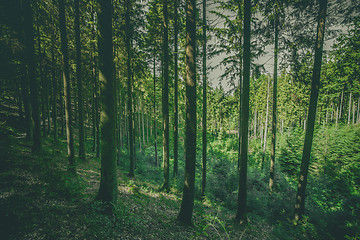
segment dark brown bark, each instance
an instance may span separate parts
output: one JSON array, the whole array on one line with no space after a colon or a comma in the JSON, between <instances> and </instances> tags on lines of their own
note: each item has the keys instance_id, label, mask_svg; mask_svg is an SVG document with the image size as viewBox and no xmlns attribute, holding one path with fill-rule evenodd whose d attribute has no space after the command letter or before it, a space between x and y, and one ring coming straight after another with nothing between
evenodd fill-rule
<instances>
[{"instance_id":1,"label":"dark brown bark","mask_svg":"<svg viewBox=\"0 0 360 240\"><path fill-rule=\"evenodd\" d=\"M52 66L51 71L52 69L52 120L54 129L53 136L56 141L57 138L57 130L58 132L57 125L57 99L58 95L57 84L56 69L55 46L55 38L53 34L52 37L52 45L51 50Z\"/></svg>"},{"instance_id":2,"label":"dark brown bark","mask_svg":"<svg viewBox=\"0 0 360 240\"><path fill-rule=\"evenodd\" d=\"M266 111L265 123L263 141L263 153L262 158L261 169L263 169L264 161L265 163L266 146L267 140L268 124L269 108L270 90L270 79L268 76L267 93Z\"/></svg>"},{"instance_id":3,"label":"dark brown bark","mask_svg":"<svg viewBox=\"0 0 360 240\"><path fill-rule=\"evenodd\" d=\"M186 3L186 63L185 61L186 68L186 107L185 136L185 179L182 200L180 212L177 219L184 224L191 224L191 220L193 211L194 199L195 177L196 151L196 78L196 0L187 0Z\"/></svg>"},{"instance_id":4,"label":"dark brown bark","mask_svg":"<svg viewBox=\"0 0 360 240\"><path fill-rule=\"evenodd\" d=\"M99 37L98 41L99 57L99 73L101 85L100 91L101 111L101 179L100 186L97 198L99 200L110 203L115 203L117 198L117 187L116 164L116 152L115 129L115 94L113 72L113 55L112 32L112 0L100 0L100 10L98 14L98 21Z\"/></svg>"},{"instance_id":5,"label":"dark brown bark","mask_svg":"<svg viewBox=\"0 0 360 240\"><path fill-rule=\"evenodd\" d=\"M36 21L37 27L37 43L38 47L39 71L40 81L41 85L40 89L41 95L41 113L42 127L43 137L45 138L47 137L46 130L46 111L45 113L46 105L45 107L46 103L45 91L46 81L44 75L42 50L41 47L41 36L39 26L38 16L36 19L38 20Z\"/></svg>"},{"instance_id":6,"label":"dark brown bark","mask_svg":"<svg viewBox=\"0 0 360 240\"><path fill-rule=\"evenodd\" d=\"M241 154L239 168L239 179L238 202L237 213L235 219L240 223L246 222L246 210L247 188L247 170L248 148L248 131L249 109L249 93L250 71L250 31L251 9L251 0L244 0L244 33L243 62L243 85L242 104L241 145Z\"/></svg>"},{"instance_id":7,"label":"dark brown bark","mask_svg":"<svg viewBox=\"0 0 360 240\"><path fill-rule=\"evenodd\" d=\"M174 103L175 107L174 112L174 171L173 173L174 177L177 176L178 172L178 12L177 14L178 8L178 1L180 0L175 0L174 21Z\"/></svg>"},{"instance_id":8,"label":"dark brown bark","mask_svg":"<svg viewBox=\"0 0 360 240\"><path fill-rule=\"evenodd\" d=\"M163 189L169 192L170 188L170 180L169 175L170 177L169 154L169 69L168 36L168 17L167 0L163 0L163 25L164 23L163 29L164 33L163 38L163 67L164 73L162 95L162 103L163 125L163 156L164 178Z\"/></svg>"},{"instance_id":9,"label":"dark brown bark","mask_svg":"<svg viewBox=\"0 0 360 240\"><path fill-rule=\"evenodd\" d=\"M320 85L321 62L322 60L323 47L325 30L325 23L327 6L328 0L320 0L320 5L319 10L317 31L315 49L315 55L313 72L312 77L312 82L307 124L306 129L305 138L302 157L299 176L299 180L297 192L296 196L295 211L295 220L301 220L303 216L305 209L305 196L310 158L313 136L316 114L317 103Z\"/></svg>"},{"instance_id":10,"label":"dark brown bark","mask_svg":"<svg viewBox=\"0 0 360 240\"><path fill-rule=\"evenodd\" d=\"M206 55L207 47L207 36L206 29L207 25L206 18L206 0L203 0L203 24L202 28L203 32L203 63L202 61L203 67L203 106L202 127L202 143L203 147L202 152L202 177L201 194L201 198L205 200L206 182L206 175L207 171L206 167L207 163L207 68L206 64L207 53Z\"/></svg>"},{"instance_id":11,"label":"dark brown bark","mask_svg":"<svg viewBox=\"0 0 360 240\"><path fill-rule=\"evenodd\" d=\"M35 56L34 38L33 19L33 12L31 4L32 1L23 1L24 11L24 22L25 42L26 58L28 75L29 79L30 93L32 113L32 118L34 122L32 153L39 153L42 148L41 136L40 119L38 92L38 83L36 78L35 65L35 60L34 62Z\"/></svg>"},{"instance_id":12,"label":"dark brown bark","mask_svg":"<svg viewBox=\"0 0 360 240\"><path fill-rule=\"evenodd\" d=\"M275 158L276 142L277 120L277 76L278 54L278 33L279 35L278 28L278 16L276 12L275 14L275 24L274 28L275 32L274 53L274 66L273 87L273 99L272 120L272 128L271 149L271 157L270 170L269 189L271 193L273 190L275 175Z\"/></svg>"},{"instance_id":13,"label":"dark brown bark","mask_svg":"<svg viewBox=\"0 0 360 240\"><path fill-rule=\"evenodd\" d=\"M80 29L80 9L79 4L80 0L75 0L75 34L76 56L76 74L77 78L78 98L78 117L79 123L78 121L79 135L79 158L84 161L85 159L85 144L84 121L84 112L83 89L82 79L81 52Z\"/></svg>"},{"instance_id":14,"label":"dark brown bark","mask_svg":"<svg viewBox=\"0 0 360 240\"><path fill-rule=\"evenodd\" d=\"M69 63L68 44L66 28L65 15L65 11L64 0L59 0L59 9L60 25L61 43L63 70L64 91L65 113L66 125L67 147L68 156L69 164L69 171L75 172L75 163L74 142L73 135L72 120L71 91L71 87L69 69Z\"/></svg>"},{"instance_id":15,"label":"dark brown bark","mask_svg":"<svg viewBox=\"0 0 360 240\"><path fill-rule=\"evenodd\" d=\"M158 157L157 146L157 123L156 106L156 72L155 74L156 69L155 64L156 64L155 59L155 53L154 55L153 76L154 94L154 101L153 105L154 111L154 135L155 139L154 143L155 151L155 161L157 168L159 165Z\"/></svg>"},{"instance_id":16,"label":"dark brown bark","mask_svg":"<svg viewBox=\"0 0 360 240\"><path fill-rule=\"evenodd\" d=\"M128 117L129 119L128 121L129 125L128 129L129 135L128 134L129 139L130 165L129 176L132 177L135 175L135 163L134 140L134 131L133 133L134 126L133 119L132 86L132 80L131 57L131 34L130 9L130 0L126 0L125 2L126 6L125 20L126 28L126 37L125 41L127 54L127 83L128 105L128 109L129 113Z\"/></svg>"}]
</instances>

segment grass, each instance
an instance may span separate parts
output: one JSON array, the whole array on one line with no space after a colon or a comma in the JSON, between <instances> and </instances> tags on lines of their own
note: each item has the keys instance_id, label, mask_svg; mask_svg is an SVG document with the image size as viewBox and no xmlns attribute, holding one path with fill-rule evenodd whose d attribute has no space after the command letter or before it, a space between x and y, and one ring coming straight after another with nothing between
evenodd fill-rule
<instances>
[{"instance_id":1,"label":"grass","mask_svg":"<svg viewBox=\"0 0 360 240\"><path fill-rule=\"evenodd\" d=\"M118 169L118 201L114 206L114 214L108 215L102 203L94 201L100 183L100 161L91 150L91 141L87 141L87 160L83 162L77 159L77 172L75 176L67 172L66 142L63 136L56 141L49 137L43 140L43 152L39 155L31 155L31 144L25 140L19 123L14 112L11 108L1 112L0 139L0 217L0 236L4 239L322 239L313 223L307 220L295 227L291 219L291 210L288 203L292 201L294 190L279 176L278 187L287 191L275 192L271 197L263 193L267 191L267 176L254 170L249 169L248 223L240 226L234 222L236 202L236 191L224 202L220 203L215 199L208 198L203 203L197 198L195 202L192 227L179 225L176 221L181 202L181 188L183 180L182 162L180 162L180 170L178 178L172 180L172 190L168 193L159 191L162 180L162 169L154 166L154 162L151 156L151 147L137 154L139 158L136 178L127 178L128 168L126 153L122 154L122 162ZM220 166L224 166L223 157L233 159L232 142L223 143L214 142L209 159ZM229 150L222 154L215 151L216 144ZM217 184L218 179L212 179L212 185ZM6 111L6 119L2 113ZM7 124L10 118L12 124ZM235 177L233 184L237 184Z\"/></svg>"}]
</instances>

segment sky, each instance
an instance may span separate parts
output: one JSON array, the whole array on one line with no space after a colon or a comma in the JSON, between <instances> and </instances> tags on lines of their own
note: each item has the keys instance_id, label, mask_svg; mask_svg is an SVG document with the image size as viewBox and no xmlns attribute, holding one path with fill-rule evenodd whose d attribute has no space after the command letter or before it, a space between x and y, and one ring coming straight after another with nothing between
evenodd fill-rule
<instances>
[{"instance_id":1,"label":"sky","mask_svg":"<svg viewBox=\"0 0 360 240\"><path fill-rule=\"evenodd\" d=\"M265 49L266 54L253 61L258 64L264 64L265 74L273 75L273 67L274 69L273 59L274 45L268 45ZM214 88L221 85L226 92L230 90L229 86L226 81L219 82L220 76L224 73L224 69L220 68L216 68L215 70L209 70L208 73L208 79L211 83ZM213 22L216 27L224 27L224 25L221 19L216 19L218 18L210 11L215 10L217 5L212 4L207 7L207 22ZM220 63L221 60L227 55L223 54L208 60L208 70L211 65L214 66ZM331 50L335 39L326 38L324 44L324 50L327 51ZM338 26L336 27L332 27L332 29L341 30L339 31L343 32L347 31L345 27ZM208 44L213 44L217 42L214 36L212 36ZM281 60L281 54L279 57L279 63ZM259 16L258 19L262 19ZM316 28L314 34L316 33Z\"/></svg>"}]
</instances>

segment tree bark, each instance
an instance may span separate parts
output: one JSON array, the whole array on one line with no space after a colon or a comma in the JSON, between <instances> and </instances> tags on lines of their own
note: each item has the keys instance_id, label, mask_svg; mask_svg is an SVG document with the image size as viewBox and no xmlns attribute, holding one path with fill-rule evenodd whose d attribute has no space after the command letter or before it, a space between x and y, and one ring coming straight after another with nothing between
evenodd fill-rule
<instances>
[{"instance_id":1,"label":"tree bark","mask_svg":"<svg viewBox=\"0 0 360 240\"><path fill-rule=\"evenodd\" d=\"M191 224L191 220L193 211L194 199L195 177L196 151L196 0L186 0L186 59L185 63L186 67L186 107L185 136L185 179L182 200L180 212L177 219L184 224Z\"/></svg>"},{"instance_id":2,"label":"tree bark","mask_svg":"<svg viewBox=\"0 0 360 240\"><path fill-rule=\"evenodd\" d=\"M360 123L360 96L358 97L357 112L357 121L355 122Z\"/></svg>"},{"instance_id":3,"label":"tree bark","mask_svg":"<svg viewBox=\"0 0 360 240\"><path fill-rule=\"evenodd\" d=\"M46 132L46 121L45 104L46 100L45 99L45 88L46 82L45 82L43 66L42 61L43 63L41 48L41 36L39 28L39 24L38 17L36 18L37 30L37 38L38 52L39 66L38 64L39 69L39 73L41 86L40 88L41 98L41 113L42 127L43 137L45 138L47 137Z\"/></svg>"},{"instance_id":4,"label":"tree bark","mask_svg":"<svg viewBox=\"0 0 360 240\"><path fill-rule=\"evenodd\" d=\"M31 4L32 1L23 1L24 7L24 18L25 40L26 54L26 58L30 89L31 106L32 110L32 116L34 123L32 153L39 153L42 148L41 136L40 117L39 107L38 90L38 83L36 78L35 65L35 60L34 62L35 56L34 38L33 19L33 12Z\"/></svg>"},{"instance_id":5,"label":"tree bark","mask_svg":"<svg viewBox=\"0 0 360 240\"><path fill-rule=\"evenodd\" d=\"M270 80L268 76L267 92L267 96L266 111L265 123L263 139L263 154L262 158L261 169L263 169L263 167L265 159L266 147L267 139L268 125L269 107L270 89Z\"/></svg>"},{"instance_id":6,"label":"tree bark","mask_svg":"<svg viewBox=\"0 0 360 240\"><path fill-rule=\"evenodd\" d=\"M352 93L350 90L349 101L348 116L348 125L350 125L351 121L351 109L352 97Z\"/></svg>"},{"instance_id":7,"label":"tree bark","mask_svg":"<svg viewBox=\"0 0 360 240\"><path fill-rule=\"evenodd\" d=\"M168 36L168 17L167 0L163 0L163 25L164 23L163 29L164 33L163 38L163 54L164 62L163 60L164 68L163 88L162 93L163 93L162 100L163 127L163 156L164 178L164 182L162 188L169 192L170 188L170 182L169 175L170 177L169 154L169 85L169 71Z\"/></svg>"},{"instance_id":8,"label":"tree bark","mask_svg":"<svg viewBox=\"0 0 360 240\"><path fill-rule=\"evenodd\" d=\"M154 143L155 151L155 161L157 168L159 165L158 157L157 146L157 123L156 106L156 72L155 74L156 69L155 64L156 64L155 59L155 52L154 50L154 55L153 72L153 76L154 94L154 101L153 105L154 111L154 131L155 139Z\"/></svg>"},{"instance_id":9,"label":"tree bark","mask_svg":"<svg viewBox=\"0 0 360 240\"><path fill-rule=\"evenodd\" d=\"M99 59L99 79L101 83L100 92L100 99L102 107L101 110L101 160L101 179L100 186L97 198L99 200L110 203L115 203L117 198L117 187L116 164L116 152L115 129L115 94L113 72L113 55L112 32L112 0L100 0L100 10L98 14L98 21L99 37L98 41Z\"/></svg>"},{"instance_id":10,"label":"tree bark","mask_svg":"<svg viewBox=\"0 0 360 240\"><path fill-rule=\"evenodd\" d=\"M85 159L85 144L84 121L84 110L83 91L82 76L81 55L81 51L80 28L80 9L79 5L80 0L75 0L75 34L76 56L76 74L77 78L78 98L78 106L79 120L78 124L79 130L79 158L84 161Z\"/></svg>"},{"instance_id":11,"label":"tree bark","mask_svg":"<svg viewBox=\"0 0 360 240\"><path fill-rule=\"evenodd\" d=\"M277 76L278 54L278 37L279 33L278 26L278 17L277 10L275 10L275 24L274 28L275 32L274 53L274 66L273 87L273 99L272 120L272 128L271 149L271 157L270 170L269 189L271 193L273 190L275 175L275 162L276 142L277 120Z\"/></svg>"},{"instance_id":12,"label":"tree bark","mask_svg":"<svg viewBox=\"0 0 360 240\"><path fill-rule=\"evenodd\" d=\"M308 170L310 162L310 156L312 144L313 136L316 114L316 110L320 84L321 63L322 59L323 48L325 29L325 24L327 5L328 0L320 0L316 41L315 48L315 55L311 89L310 102L308 114L308 119L306 129L305 138L302 157L300 169L298 188L297 190L295 208L295 220L301 220L304 213L305 207L305 194L307 182Z\"/></svg>"},{"instance_id":13,"label":"tree bark","mask_svg":"<svg viewBox=\"0 0 360 240\"><path fill-rule=\"evenodd\" d=\"M204 201L205 198L206 184L206 175L207 171L206 167L207 163L207 68L206 64L207 64L206 60L207 56L206 52L207 50L207 36L206 29L207 25L206 18L206 0L203 0L203 24L202 28L203 32L203 63L202 61L203 67L203 106L202 127L202 143L203 147L202 152L202 178L201 197Z\"/></svg>"},{"instance_id":14,"label":"tree bark","mask_svg":"<svg viewBox=\"0 0 360 240\"><path fill-rule=\"evenodd\" d=\"M250 71L250 36L251 4L251 0L244 0L244 29L243 66L243 84L242 107L242 120L241 133L242 131L241 140L241 156L239 170L239 181L238 198L238 202L237 213L235 218L240 224L246 221L246 209L247 187L247 170L248 148L248 132L249 110L249 93Z\"/></svg>"},{"instance_id":15,"label":"tree bark","mask_svg":"<svg viewBox=\"0 0 360 240\"><path fill-rule=\"evenodd\" d=\"M61 47L63 58L63 70L64 92L65 110L66 128L67 142L67 146L69 165L69 170L76 173L75 165L74 142L73 136L72 121L71 95L71 87L69 69L68 41L67 38L66 26L65 17L65 11L64 0L59 0L59 9L60 25L61 43Z\"/></svg>"},{"instance_id":16,"label":"tree bark","mask_svg":"<svg viewBox=\"0 0 360 240\"><path fill-rule=\"evenodd\" d=\"M52 69L52 91L53 89L52 96L53 94L52 103L52 118L54 129L53 136L56 141L57 138L57 130L58 132L57 125L57 95L58 97L57 91L58 93L57 86L57 81L56 70L55 47L55 37L56 36L52 35L52 45L51 50L52 66L51 71Z\"/></svg>"},{"instance_id":17,"label":"tree bark","mask_svg":"<svg viewBox=\"0 0 360 240\"><path fill-rule=\"evenodd\" d=\"M178 1L180 0L175 0L174 21L174 103L175 107L174 114L174 171L173 173L174 177L177 176L178 172L178 12L177 14L178 8Z\"/></svg>"},{"instance_id":18,"label":"tree bark","mask_svg":"<svg viewBox=\"0 0 360 240\"><path fill-rule=\"evenodd\" d=\"M130 23L130 0L126 0L125 2L126 6L125 20L126 28L126 37L125 41L127 54L127 87L128 101L129 121L129 125L128 129L129 133L129 143L130 161L129 177L134 177L135 173L135 166L134 145L133 120L132 87L132 80L131 57L131 31L132 31Z\"/></svg>"}]
</instances>

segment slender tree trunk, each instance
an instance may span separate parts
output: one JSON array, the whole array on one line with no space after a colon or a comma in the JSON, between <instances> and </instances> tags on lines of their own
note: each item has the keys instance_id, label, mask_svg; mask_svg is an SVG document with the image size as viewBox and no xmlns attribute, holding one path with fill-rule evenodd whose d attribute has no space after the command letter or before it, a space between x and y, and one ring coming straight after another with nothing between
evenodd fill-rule
<instances>
[{"instance_id":1,"label":"slender tree trunk","mask_svg":"<svg viewBox=\"0 0 360 240\"><path fill-rule=\"evenodd\" d=\"M25 119L26 133L26 139L27 141L31 140L31 139L33 135L33 129L31 115L31 108L30 103L28 74L27 75L26 68L26 63L24 60L21 64L22 77L21 82L21 92L24 104Z\"/></svg>"},{"instance_id":2,"label":"slender tree trunk","mask_svg":"<svg viewBox=\"0 0 360 240\"><path fill-rule=\"evenodd\" d=\"M45 103L45 87L46 83L45 82L43 66L42 62L43 62L42 56L41 45L41 36L39 28L39 22L37 17L37 41L38 47L39 71L40 80L41 86L40 90L41 94L41 113L42 127L43 137L46 138L46 122Z\"/></svg>"},{"instance_id":3,"label":"slender tree trunk","mask_svg":"<svg viewBox=\"0 0 360 240\"><path fill-rule=\"evenodd\" d=\"M174 21L174 103L175 107L174 114L174 171L173 173L174 177L177 176L178 172L178 12L177 14L178 8L178 1L180 0L175 0Z\"/></svg>"},{"instance_id":4,"label":"slender tree trunk","mask_svg":"<svg viewBox=\"0 0 360 240\"><path fill-rule=\"evenodd\" d=\"M27 56L23 54L21 54L21 61L20 70L22 74L22 77L20 81L22 99L23 99L24 106L25 122L26 140L29 141L32 139L33 135L33 128L31 116L30 96L29 91L29 77L27 71L26 65L27 61ZM26 34L25 36L26 30L22 29L18 36L21 42L25 45L26 45ZM24 16L27 15L23 12L21 15L21 21L23 27L25 25L25 21ZM21 1L21 6L22 12L24 7Z\"/></svg>"},{"instance_id":5,"label":"slender tree trunk","mask_svg":"<svg viewBox=\"0 0 360 240\"><path fill-rule=\"evenodd\" d=\"M344 87L341 94L340 104L339 111L339 115L338 119L340 120L342 116L343 101L344 95Z\"/></svg>"},{"instance_id":6,"label":"slender tree trunk","mask_svg":"<svg viewBox=\"0 0 360 240\"><path fill-rule=\"evenodd\" d=\"M207 56L206 54L207 48L207 40L206 29L207 25L206 18L206 0L203 0L203 24L202 28L203 32L203 70L203 108L202 129L202 143L203 147L202 152L202 178L201 197L204 201L205 198L206 184L206 177L207 151L207 68L206 64L207 64L206 60Z\"/></svg>"},{"instance_id":7,"label":"slender tree trunk","mask_svg":"<svg viewBox=\"0 0 360 240\"><path fill-rule=\"evenodd\" d=\"M357 121L355 122L360 123L360 96L358 97L357 112Z\"/></svg>"},{"instance_id":8,"label":"slender tree trunk","mask_svg":"<svg viewBox=\"0 0 360 240\"><path fill-rule=\"evenodd\" d=\"M242 124L242 105L243 85L243 75L242 77L243 71L243 60L242 37L243 37L242 33L239 33L239 64L240 62L239 70L240 68L239 77L239 106L238 133L238 161L237 165L238 171L240 170L241 154L241 139L242 134L241 130ZM242 6L242 1L238 0L238 15L239 23L240 25L243 17Z\"/></svg>"},{"instance_id":9,"label":"slender tree trunk","mask_svg":"<svg viewBox=\"0 0 360 240\"><path fill-rule=\"evenodd\" d=\"M187 0L186 3L186 57L185 61L186 69L186 108L185 137L185 178L181 208L178 217L179 221L186 224L191 224L191 220L193 211L194 200L195 178L196 152L196 0Z\"/></svg>"},{"instance_id":10,"label":"slender tree trunk","mask_svg":"<svg viewBox=\"0 0 360 240\"><path fill-rule=\"evenodd\" d=\"M355 119L356 111L355 100L353 100L353 108L352 106L353 110L352 119L352 124L355 124Z\"/></svg>"},{"instance_id":11,"label":"slender tree trunk","mask_svg":"<svg viewBox=\"0 0 360 240\"><path fill-rule=\"evenodd\" d=\"M243 84L242 107L242 118L243 116L241 130L242 134L241 138L241 157L239 171L239 179L238 202L237 213L235 219L240 223L246 222L246 209L247 187L247 170L248 148L248 132L249 110L249 93L250 71L250 31L251 9L251 0L244 0L244 43L243 52L244 50L243 59Z\"/></svg>"},{"instance_id":12,"label":"slender tree trunk","mask_svg":"<svg viewBox=\"0 0 360 240\"><path fill-rule=\"evenodd\" d=\"M54 129L53 136L56 141L57 139L57 130L58 132L57 125L57 82L56 70L55 47L55 37L56 36L52 35L52 46L51 50L52 66L52 89L53 91L52 96L53 94L52 103L52 111L53 115L52 118Z\"/></svg>"},{"instance_id":13,"label":"slender tree trunk","mask_svg":"<svg viewBox=\"0 0 360 240\"><path fill-rule=\"evenodd\" d=\"M76 70L78 93L78 106L79 120L78 124L79 130L79 158L84 161L85 159L85 145L84 122L84 110L83 91L82 76L81 55L81 51L80 28L80 9L79 5L80 0L75 0L75 34L76 56Z\"/></svg>"},{"instance_id":14,"label":"slender tree trunk","mask_svg":"<svg viewBox=\"0 0 360 240\"><path fill-rule=\"evenodd\" d=\"M267 141L268 123L269 107L270 89L270 78L268 78L267 91L267 95L266 112L265 123L263 139L263 154L262 158L261 169L263 169L264 161L265 161L266 145Z\"/></svg>"},{"instance_id":15,"label":"slender tree trunk","mask_svg":"<svg viewBox=\"0 0 360 240\"><path fill-rule=\"evenodd\" d=\"M62 83L61 92L60 101L61 117L61 136L64 136L65 128L65 115L64 96L64 92L63 85ZM61 86L61 81L60 84Z\"/></svg>"},{"instance_id":16,"label":"slender tree trunk","mask_svg":"<svg viewBox=\"0 0 360 240\"><path fill-rule=\"evenodd\" d=\"M254 136L256 139L257 135L257 109L255 106L254 117Z\"/></svg>"},{"instance_id":17,"label":"slender tree trunk","mask_svg":"<svg viewBox=\"0 0 360 240\"><path fill-rule=\"evenodd\" d=\"M149 115L147 112L146 117L146 143L148 146L149 142Z\"/></svg>"},{"instance_id":18,"label":"slender tree trunk","mask_svg":"<svg viewBox=\"0 0 360 240\"><path fill-rule=\"evenodd\" d=\"M113 72L113 56L112 33L112 0L100 0L100 10L98 14L99 42L98 41L99 57L99 64L101 88L100 89L100 99L102 107L101 114L101 171L101 179L100 186L97 198L99 200L110 203L116 203L117 195L116 152L115 129L115 96Z\"/></svg>"},{"instance_id":19,"label":"slender tree trunk","mask_svg":"<svg viewBox=\"0 0 360 240\"><path fill-rule=\"evenodd\" d=\"M138 112L137 110L138 114L138 131L139 147L139 152L143 151L142 150L142 145L141 134L142 136L141 131L141 111L140 104L138 101Z\"/></svg>"},{"instance_id":20,"label":"slender tree trunk","mask_svg":"<svg viewBox=\"0 0 360 240\"><path fill-rule=\"evenodd\" d=\"M67 38L66 26L65 17L65 11L64 0L59 0L59 7L60 25L61 43L61 47L63 58L63 72L64 90L65 112L66 124L67 146L69 165L69 170L76 173L75 165L74 142L72 124L72 119L71 96L71 87L69 69L68 41Z\"/></svg>"},{"instance_id":21,"label":"slender tree trunk","mask_svg":"<svg viewBox=\"0 0 360 240\"><path fill-rule=\"evenodd\" d=\"M164 182L162 188L169 192L170 188L170 180L169 175L170 177L169 148L169 85L169 71L168 36L168 17L167 0L163 0L163 23L164 25L163 29L164 33L163 38L163 46L164 62L163 60L164 67L163 90L162 103L163 125L163 156L164 178Z\"/></svg>"},{"instance_id":22,"label":"slender tree trunk","mask_svg":"<svg viewBox=\"0 0 360 240\"><path fill-rule=\"evenodd\" d=\"M35 65L35 60L34 62L35 56L34 40L33 17L33 12L31 4L32 1L23 1L24 7L24 19L26 55L29 80L30 90L31 105L32 111L32 116L34 123L32 153L39 153L42 148L41 138L40 117L39 107L38 92L38 83L36 78Z\"/></svg>"},{"instance_id":23,"label":"slender tree trunk","mask_svg":"<svg viewBox=\"0 0 360 240\"><path fill-rule=\"evenodd\" d=\"M311 90L310 101L306 131L300 170L299 180L297 192L296 196L295 211L295 220L301 220L304 213L305 207L305 195L310 158L316 114L316 110L319 91L320 83L321 64L322 58L323 46L325 30L325 24L327 5L328 0L321 0L320 2L318 22L316 41L315 48L315 55Z\"/></svg>"},{"instance_id":24,"label":"slender tree trunk","mask_svg":"<svg viewBox=\"0 0 360 240\"><path fill-rule=\"evenodd\" d=\"M154 94L154 101L153 105L154 109L154 130L155 140L154 144L155 150L155 161L157 168L159 165L158 157L157 146L157 123L156 106L156 76L155 69L156 71L155 64L156 64L155 59L155 52L154 54L153 72Z\"/></svg>"},{"instance_id":25,"label":"slender tree trunk","mask_svg":"<svg viewBox=\"0 0 360 240\"><path fill-rule=\"evenodd\" d=\"M101 136L100 129L100 118L99 109L100 111L99 100L100 96L99 95L99 88L98 79L99 75L97 66L97 61L95 56L94 55L95 73L94 79L95 105L95 119L96 137L96 157L99 158L101 154L100 141L100 134Z\"/></svg>"},{"instance_id":26,"label":"slender tree trunk","mask_svg":"<svg viewBox=\"0 0 360 240\"><path fill-rule=\"evenodd\" d=\"M48 81L46 81L45 96L47 97L45 98L46 110L47 123L47 133L45 134L49 135L50 133L51 126L50 117L50 108L49 97L50 99L49 94L50 96L49 91L50 86ZM47 77L48 78L50 78L49 74Z\"/></svg>"},{"instance_id":27,"label":"slender tree trunk","mask_svg":"<svg viewBox=\"0 0 360 240\"><path fill-rule=\"evenodd\" d=\"M131 58L131 34L130 11L130 0L126 0L125 2L126 6L125 20L126 26L126 39L125 39L127 55L127 87L128 101L129 121L128 119L129 125L128 129L129 131L129 141L130 161L130 165L129 176L132 177L136 174L134 173L135 167L134 147L133 134L133 120L132 87L132 79Z\"/></svg>"},{"instance_id":28,"label":"slender tree trunk","mask_svg":"<svg viewBox=\"0 0 360 240\"><path fill-rule=\"evenodd\" d=\"M352 97L352 93L351 91L349 97L349 101L348 116L348 125L350 125L351 119L351 109Z\"/></svg>"},{"instance_id":29,"label":"slender tree trunk","mask_svg":"<svg viewBox=\"0 0 360 240\"><path fill-rule=\"evenodd\" d=\"M274 66L273 87L273 99L272 120L272 128L271 149L271 157L270 170L269 189L271 193L273 191L275 174L275 158L276 142L277 120L277 76L278 54L278 36L279 32L278 27L278 16L277 11L276 9L275 18L275 24L274 28L275 32L274 53Z\"/></svg>"},{"instance_id":30,"label":"slender tree trunk","mask_svg":"<svg viewBox=\"0 0 360 240\"><path fill-rule=\"evenodd\" d=\"M93 86L92 99L92 130L93 142L92 151L95 152L96 150L96 118L95 101L95 89L96 91L95 84L96 79L95 66L95 57L93 57L94 61L93 63L92 76L93 81L92 88Z\"/></svg>"},{"instance_id":31,"label":"slender tree trunk","mask_svg":"<svg viewBox=\"0 0 360 240\"><path fill-rule=\"evenodd\" d=\"M141 114L142 126L142 134L143 146L145 146L145 123L144 114L144 110L143 101L142 103L140 99L141 110Z\"/></svg>"}]
</instances>

